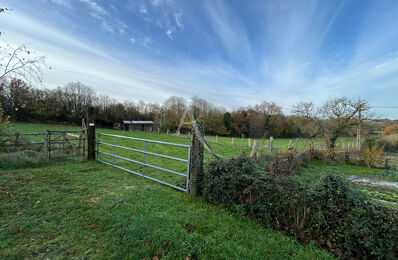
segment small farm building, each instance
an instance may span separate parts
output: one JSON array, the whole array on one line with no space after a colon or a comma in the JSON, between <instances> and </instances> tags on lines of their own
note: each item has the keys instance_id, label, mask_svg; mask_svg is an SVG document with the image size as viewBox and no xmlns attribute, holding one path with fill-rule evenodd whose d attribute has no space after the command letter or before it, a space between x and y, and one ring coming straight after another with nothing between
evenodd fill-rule
<instances>
[{"instance_id":1,"label":"small farm building","mask_svg":"<svg viewBox=\"0 0 398 260\"><path fill-rule=\"evenodd\" d=\"M153 130L153 121L135 121L125 120L118 124L118 129L128 131L143 131L152 132Z\"/></svg>"}]
</instances>

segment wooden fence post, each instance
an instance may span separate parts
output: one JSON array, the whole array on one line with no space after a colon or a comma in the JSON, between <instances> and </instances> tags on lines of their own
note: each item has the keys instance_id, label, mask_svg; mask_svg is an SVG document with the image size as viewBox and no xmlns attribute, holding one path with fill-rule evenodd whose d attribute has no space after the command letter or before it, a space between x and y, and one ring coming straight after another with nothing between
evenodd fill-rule
<instances>
[{"instance_id":1,"label":"wooden fence post","mask_svg":"<svg viewBox=\"0 0 398 260\"><path fill-rule=\"evenodd\" d=\"M188 191L190 195L196 196L201 195L202 191L202 184L204 172L203 173L204 151L204 145L201 139L204 138L204 125L202 121L197 121L198 131L192 130L192 142L190 162L190 177ZM200 136L197 135L199 131Z\"/></svg>"},{"instance_id":2,"label":"wooden fence post","mask_svg":"<svg viewBox=\"0 0 398 260\"><path fill-rule=\"evenodd\" d=\"M18 146L20 137L20 133L15 133L15 135L14 146Z\"/></svg>"},{"instance_id":3,"label":"wooden fence post","mask_svg":"<svg viewBox=\"0 0 398 260\"><path fill-rule=\"evenodd\" d=\"M216 135L216 144L218 141L218 135Z\"/></svg>"},{"instance_id":4,"label":"wooden fence post","mask_svg":"<svg viewBox=\"0 0 398 260\"><path fill-rule=\"evenodd\" d=\"M45 130L44 133L43 151L44 161L47 162L48 162L49 156L48 158L49 152L49 137L48 130Z\"/></svg>"},{"instance_id":5,"label":"wooden fence post","mask_svg":"<svg viewBox=\"0 0 398 260\"><path fill-rule=\"evenodd\" d=\"M233 146L234 144L234 137L232 137L232 142L231 140Z\"/></svg>"},{"instance_id":6,"label":"wooden fence post","mask_svg":"<svg viewBox=\"0 0 398 260\"><path fill-rule=\"evenodd\" d=\"M273 137L271 136L270 138L269 151L271 154L273 147Z\"/></svg>"},{"instance_id":7,"label":"wooden fence post","mask_svg":"<svg viewBox=\"0 0 398 260\"><path fill-rule=\"evenodd\" d=\"M251 147L251 140L249 136L248 141L248 147Z\"/></svg>"},{"instance_id":8,"label":"wooden fence post","mask_svg":"<svg viewBox=\"0 0 398 260\"><path fill-rule=\"evenodd\" d=\"M95 122L94 111L94 107L90 107L88 108L87 117L87 123L88 127L87 129L88 149L88 159L90 160L94 160L95 158L96 151L95 150L95 144L96 140L95 131Z\"/></svg>"},{"instance_id":9,"label":"wooden fence post","mask_svg":"<svg viewBox=\"0 0 398 260\"><path fill-rule=\"evenodd\" d=\"M82 133L82 157L84 161L86 159L85 152L86 148L85 150L86 142L86 130L83 130Z\"/></svg>"},{"instance_id":10,"label":"wooden fence post","mask_svg":"<svg viewBox=\"0 0 398 260\"><path fill-rule=\"evenodd\" d=\"M169 129L167 129L167 136L169 133Z\"/></svg>"},{"instance_id":11,"label":"wooden fence post","mask_svg":"<svg viewBox=\"0 0 398 260\"><path fill-rule=\"evenodd\" d=\"M291 138L288 145L288 149L291 150L292 146L292 142Z\"/></svg>"},{"instance_id":12,"label":"wooden fence post","mask_svg":"<svg viewBox=\"0 0 398 260\"><path fill-rule=\"evenodd\" d=\"M259 144L255 139L251 153L251 157L257 157L257 153L259 145Z\"/></svg>"}]
</instances>

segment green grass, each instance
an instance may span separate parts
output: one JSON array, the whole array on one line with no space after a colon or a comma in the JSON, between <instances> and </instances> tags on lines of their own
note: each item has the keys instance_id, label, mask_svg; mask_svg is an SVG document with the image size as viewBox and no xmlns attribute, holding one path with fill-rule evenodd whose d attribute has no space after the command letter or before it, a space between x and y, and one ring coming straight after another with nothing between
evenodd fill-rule
<instances>
[{"instance_id":1,"label":"green grass","mask_svg":"<svg viewBox=\"0 0 398 260\"><path fill-rule=\"evenodd\" d=\"M1 233L1 254L8 257L57 257L86 256L95 258L106 257L119 258L123 257L140 258L157 255L172 258L183 258L187 256L205 258L251 258L264 258L270 255L277 258L286 258L294 255L303 258L314 258L318 254L322 257L327 257L312 245L301 245L277 232L262 227L254 222L220 209L208 205L199 198L193 198L169 188L97 162L61 164L57 161L43 168L3 172L0 182L5 203L0 206L1 212L11 212L11 216L0 213L1 225L7 230ZM398 177L382 170L341 164L331 165L314 159L308 167L302 169L298 176L306 181L317 182L327 174L335 174L346 178L351 175L398 181ZM206 136L217 153L224 157L236 156L242 152L251 153L247 138L234 138L234 145L231 144L232 138L220 137ZM149 133L145 132L130 132L108 129L97 129L97 134L104 133L183 144L190 144L188 138L183 135ZM15 123L11 125L11 132L35 133L47 130L79 130L79 127L55 125ZM147 151L187 159L187 149L171 146L147 143ZM187 165L183 163L148 155L145 162L182 173L186 173ZM147 167L144 171L147 175L181 187L185 186L185 178ZM100 150L143 162L144 154L100 144ZM122 138L116 138L117 145L143 150L144 142ZM140 173L144 167L116 158L116 164ZM290 139L274 139L274 149L282 149L288 146ZM260 152L268 150L268 139L256 139L260 144ZM113 144L114 137L102 136L100 141ZM304 144L308 145L310 140L300 139L298 149L304 149ZM215 157L205 150L205 162ZM372 187L368 194L380 194L381 191ZM101 155L102 160L112 162L112 157ZM353 142L353 138L344 138L344 143Z\"/></svg>"},{"instance_id":2,"label":"green grass","mask_svg":"<svg viewBox=\"0 0 398 260\"><path fill-rule=\"evenodd\" d=\"M398 181L398 175L394 172L390 172L382 169L370 168L365 167L346 164L330 164L323 161L314 159L309 166L302 169L300 173L301 177L304 179L315 181L320 180L323 175L330 174L338 175L345 178L352 175L366 177L383 180L394 181Z\"/></svg>"},{"instance_id":3,"label":"green grass","mask_svg":"<svg viewBox=\"0 0 398 260\"><path fill-rule=\"evenodd\" d=\"M227 156L238 153L242 151L250 152L252 148L248 146L248 138L241 138L235 137L233 146L231 137L217 137L217 143L215 136L206 136L206 138L209 142L215 148L216 152L223 156ZM97 133L101 132L105 133L132 136L146 139L163 140L167 142L189 143L186 135L177 136L170 133L170 135L144 132L131 132L111 129L97 128ZM47 124L14 123L11 123L11 132L40 133L46 129L51 130L79 130L82 128L78 126L55 125ZM292 141L292 146L295 146L296 138L274 138L274 142L273 145L274 149L283 149L288 147L290 140ZM318 146L323 147L323 143L321 139L299 138L297 150L301 150L309 147L310 142L313 141ZM269 147L269 139L263 138L250 138L252 147L254 140L259 141L259 150L267 151ZM355 143L355 137L345 137L337 139L340 148L344 142L347 147L348 142Z\"/></svg>"},{"instance_id":4,"label":"green grass","mask_svg":"<svg viewBox=\"0 0 398 260\"><path fill-rule=\"evenodd\" d=\"M330 255L316 247L313 243L304 245L275 231L265 228L258 223L220 208L208 205L201 198L193 197L156 183L95 162L82 162L84 163L64 164L39 168L4 171L0 172L0 257L4 259L25 258L89 258L98 259L111 258L150 259L155 256L171 259L197 258L202 259L286 259L290 258L305 259L332 259Z\"/></svg>"}]
</instances>

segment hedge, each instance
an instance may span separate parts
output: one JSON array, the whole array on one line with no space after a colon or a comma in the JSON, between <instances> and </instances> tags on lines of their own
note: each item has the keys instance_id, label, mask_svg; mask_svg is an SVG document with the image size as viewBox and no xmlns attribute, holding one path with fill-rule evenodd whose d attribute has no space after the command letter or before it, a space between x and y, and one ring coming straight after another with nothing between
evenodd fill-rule
<instances>
[{"instance_id":1,"label":"hedge","mask_svg":"<svg viewBox=\"0 0 398 260\"><path fill-rule=\"evenodd\" d=\"M266 225L282 231L304 242L315 240L322 247L326 248L337 256L361 258L393 258L398 257L398 216L397 211L373 204L368 197L358 190L351 188L341 177L329 175L325 177L320 184L315 185L302 182L297 176L291 175L267 173L267 165L261 160L243 156L226 160L222 159L212 161L208 164L203 184L203 195L208 202L217 205L221 205L249 216L258 220Z\"/></svg>"}]
</instances>

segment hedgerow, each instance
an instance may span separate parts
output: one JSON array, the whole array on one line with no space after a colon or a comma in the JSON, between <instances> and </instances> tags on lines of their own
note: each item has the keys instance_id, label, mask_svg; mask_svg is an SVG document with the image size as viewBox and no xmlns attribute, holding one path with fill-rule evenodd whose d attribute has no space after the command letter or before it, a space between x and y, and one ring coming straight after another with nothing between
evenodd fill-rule
<instances>
[{"instance_id":1,"label":"hedgerow","mask_svg":"<svg viewBox=\"0 0 398 260\"><path fill-rule=\"evenodd\" d=\"M314 185L302 182L296 175L272 174L266 171L267 167L262 159L254 159L243 155L237 158L214 160L207 165L203 186L203 194L206 200L212 204L221 205L233 210L239 209L246 215L258 220L266 225L282 231L304 242L315 240L319 245L340 256L362 258L368 257L391 258L398 257L398 212L371 203L370 199L360 191L352 188L339 177L330 175L325 177L320 184Z\"/></svg>"}]
</instances>

